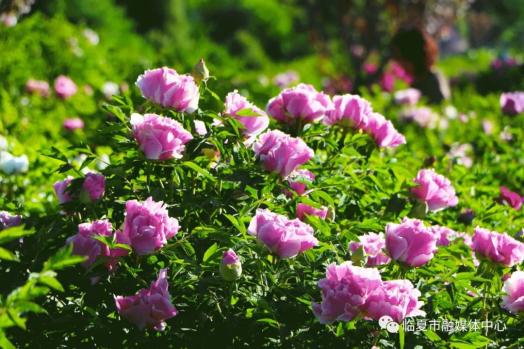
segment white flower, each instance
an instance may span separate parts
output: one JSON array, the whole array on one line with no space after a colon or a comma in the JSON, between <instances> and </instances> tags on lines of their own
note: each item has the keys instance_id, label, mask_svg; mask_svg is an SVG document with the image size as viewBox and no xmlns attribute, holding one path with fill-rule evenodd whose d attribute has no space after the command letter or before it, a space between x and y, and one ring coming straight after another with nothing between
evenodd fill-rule
<instances>
[{"instance_id":1,"label":"white flower","mask_svg":"<svg viewBox=\"0 0 524 349\"><path fill-rule=\"evenodd\" d=\"M89 28L85 28L83 32L84 37L93 45L98 45L98 44L100 40L99 35L93 30Z\"/></svg>"},{"instance_id":2,"label":"white flower","mask_svg":"<svg viewBox=\"0 0 524 349\"><path fill-rule=\"evenodd\" d=\"M8 146L7 139L5 137L1 136L0 137L0 150L6 150Z\"/></svg>"},{"instance_id":3,"label":"white flower","mask_svg":"<svg viewBox=\"0 0 524 349\"><path fill-rule=\"evenodd\" d=\"M7 174L13 174L18 173L27 172L29 163L26 155L16 157L9 153L10 152L2 151L0 153L0 170Z\"/></svg>"},{"instance_id":4,"label":"white flower","mask_svg":"<svg viewBox=\"0 0 524 349\"><path fill-rule=\"evenodd\" d=\"M102 91L106 98L108 99L112 97L113 95L117 95L119 92L119 87L117 83L111 81L107 81L102 87Z\"/></svg>"}]
</instances>

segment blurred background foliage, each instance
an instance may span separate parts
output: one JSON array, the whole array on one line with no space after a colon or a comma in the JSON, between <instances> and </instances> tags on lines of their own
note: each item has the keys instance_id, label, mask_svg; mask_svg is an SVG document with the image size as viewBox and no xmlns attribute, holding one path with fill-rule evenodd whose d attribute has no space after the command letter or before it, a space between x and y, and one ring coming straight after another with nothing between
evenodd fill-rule
<instances>
[{"instance_id":1,"label":"blurred background foliage","mask_svg":"<svg viewBox=\"0 0 524 349\"><path fill-rule=\"evenodd\" d=\"M260 84L264 85L285 68L295 70L302 80L319 85L347 80L345 87L354 90L377 81L390 56L388 44L395 31L404 24L421 25L438 40L441 53L441 69L459 81L471 82L471 74L481 74L496 56L518 56L524 35L524 1L454 0L425 1L403 0L333 0L328 5L318 0L154 0L145 2L120 0L51 0L34 2L30 15L21 14L19 25L9 30L9 36L2 35L1 50L12 54L0 56L0 72L7 86L21 86L23 78L12 75L30 72L37 76L44 74L55 76L58 72L71 74L82 81L96 86L109 76L125 80L135 76L144 66L169 65L186 72L200 57L205 57L212 72L241 86L243 82L262 77ZM91 28L101 37L100 45L90 48L83 45L82 28ZM2 0L0 7L4 12L14 11L15 4L30 0ZM15 61L26 69L7 71L8 67ZM368 63L378 68L371 76L363 68ZM39 32L43 37L41 41L27 32ZM49 69L44 69L45 62L53 62ZM39 16L49 17L51 21L41 21Z\"/></svg>"}]
</instances>

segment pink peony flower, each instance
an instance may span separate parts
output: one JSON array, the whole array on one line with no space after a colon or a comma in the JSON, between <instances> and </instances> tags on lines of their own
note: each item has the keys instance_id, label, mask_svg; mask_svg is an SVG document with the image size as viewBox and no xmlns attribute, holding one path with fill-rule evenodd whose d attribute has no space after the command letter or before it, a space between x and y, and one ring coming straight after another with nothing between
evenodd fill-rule
<instances>
[{"instance_id":1,"label":"pink peony flower","mask_svg":"<svg viewBox=\"0 0 524 349\"><path fill-rule=\"evenodd\" d=\"M5 12L0 14L0 23L6 27L11 27L16 26L16 25L18 22L18 18L16 13L14 12Z\"/></svg>"},{"instance_id":2,"label":"pink peony flower","mask_svg":"<svg viewBox=\"0 0 524 349\"><path fill-rule=\"evenodd\" d=\"M386 247L392 259L402 262L410 266L415 267L422 266L432 259L437 249L436 245L437 241L437 237L434 233L424 226L423 222L416 219L404 218L401 224L388 223L386 227Z\"/></svg>"},{"instance_id":3,"label":"pink peony flower","mask_svg":"<svg viewBox=\"0 0 524 349\"><path fill-rule=\"evenodd\" d=\"M339 265L333 263L328 266L326 272L326 278L319 280L318 285L322 292L322 302L312 304L314 314L319 320L323 324L331 323L335 321L349 321L365 311L367 300L374 290L381 286L382 282L380 274L378 270L374 268L365 268L354 266L349 262L344 262Z\"/></svg>"},{"instance_id":4,"label":"pink peony flower","mask_svg":"<svg viewBox=\"0 0 524 349\"><path fill-rule=\"evenodd\" d=\"M294 138L278 130L271 130L261 135L257 143L254 144L254 150L256 155L261 161L266 170L280 174L281 177L286 177L291 173L299 166L310 160L314 154L313 150L307 146L303 140L299 138Z\"/></svg>"},{"instance_id":5,"label":"pink peony flower","mask_svg":"<svg viewBox=\"0 0 524 349\"><path fill-rule=\"evenodd\" d=\"M69 237L66 241L67 244L73 244L73 254L87 257L86 261L82 264L86 268L90 267L99 258L105 258L106 260L105 266L110 270L113 270L116 266L118 257L124 256L128 254L127 250L119 248L111 249L105 244L95 239L96 236L103 236L110 237L113 235L111 223L107 220L97 220L90 223L83 223L78 225L78 232L76 235ZM117 233L116 238L117 243L125 243Z\"/></svg>"},{"instance_id":6,"label":"pink peony flower","mask_svg":"<svg viewBox=\"0 0 524 349\"><path fill-rule=\"evenodd\" d=\"M93 238L95 236L112 236L112 226L110 222L106 220L99 220L91 223L83 223L78 225L78 233L75 235L70 237L66 240L66 244L73 244L73 254L87 257L87 260L82 264L86 268L93 264L100 255L107 256L109 255L109 248L101 242Z\"/></svg>"},{"instance_id":7,"label":"pink peony flower","mask_svg":"<svg viewBox=\"0 0 524 349\"><path fill-rule=\"evenodd\" d=\"M145 202L139 202L135 200L130 200L126 202L126 208L123 235L129 240L129 243L138 255L143 255L150 254L166 245L168 240L175 236L179 229L178 220L169 216L163 202L155 202L150 196Z\"/></svg>"},{"instance_id":8,"label":"pink peony flower","mask_svg":"<svg viewBox=\"0 0 524 349\"><path fill-rule=\"evenodd\" d=\"M524 92L519 91L517 92L512 92L502 93L500 97L500 105L503 112L508 115L516 115L520 113L524 112Z\"/></svg>"},{"instance_id":9,"label":"pink peony flower","mask_svg":"<svg viewBox=\"0 0 524 349\"><path fill-rule=\"evenodd\" d=\"M230 264L234 264L240 261L239 257L237 255L234 250L230 249L229 249L223 253L222 264L228 265Z\"/></svg>"},{"instance_id":10,"label":"pink peony flower","mask_svg":"<svg viewBox=\"0 0 524 349\"><path fill-rule=\"evenodd\" d=\"M378 70L378 66L376 64L367 62L369 63L364 63L363 66L364 71L367 75L371 75L375 74Z\"/></svg>"},{"instance_id":11,"label":"pink peony flower","mask_svg":"<svg viewBox=\"0 0 524 349\"><path fill-rule=\"evenodd\" d=\"M382 76L380 82L380 84L383 90L388 92L392 92L395 86L396 80L403 81L409 85L410 85L413 80L413 78L408 72L403 69L401 65L395 62L392 62Z\"/></svg>"},{"instance_id":12,"label":"pink peony flower","mask_svg":"<svg viewBox=\"0 0 524 349\"><path fill-rule=\"evenodd\" d=\"M485 134L489 135L493 134L494 126L492 121L488 119L483 119L482 122L482 127Z\"/></svg>"},{"instance_id":13,"label":"pink peony flower","mask_svg":"<svg viewBox=\"0 0 524 349\"><path fill-rule=\"evenodd\" d=\"M411 122L415 122L417 124L421 127L425 128L434 129L439 125L440 118L438 114L434 112L431 108L425 107L419 107L411 106L404 109L401 116L403 120Z\"/></svg>"},{"instance_id":14,"label":"pink peony flower","mask_svg":"<svg viewBox=\"0 0 524 349\"><path fill-rule=\"evenodd\" d=\"M502 307L514 314L516 314L520 312L524 312L524 271L516 271L512 273L511 277L504 282L503 290L506 295L502 297Z\"/></svg>"},{"instance_id":15,"label":"pink peony flower","mask_svg":"<svg viewBox=\"0 0 524 349\"><path fill-rule=\"evenodd\" d=\"M469 154L473 153L473 149L470 144L466 143L467 144L454 144L451 148L447 155L457 163L467 168L471 168L473 161Z\"/></svg>"},{"instance_id":16,"label":"pink peony flower","mask_svg":"<svg viewBox=\"0 0 524 349\"><path fill-rule=\"evenodd\" d=\"M72 200L71 194L66 190L73 179L73 177L69 176L67 178L61 181L56 182L54 185L54 190L58 199L59 203L59 204L63 204Z\"/></svg>"},{"instance_id":17,"label":"pink peony flower","mask_svg":"<svg viewBox=\"0 0 524 349\"><path fill-rule=\"evenodd\" d=\"M385 119L385 117L380 114L376 113L371 113L368 118L368 122L364 130L372 136L379 147L385 147L394 148L402 144L406 143L405 137L397 131L391 121Z\"/></svg>"},{"instance_id":18,"label":"pink peony flower","mask_svg":"<svg viewBox=\"0 0 524 349\"><path fill-rule=\"evenodd\" d=\"M277 214L265 209L258 209L255 216L252 219L248 228L249 234L254 236L263 243L275 254L282 258L290 258L294 257L298 254L318 245L318 241L313 235L313 228L297 219L290 220L284 216Z\"/></svg>"},{"instance_id":19,"label":"pink peony flower","mask_svg":"<svg viewBox=\"0 0 524 349\"><path fill-rule=\"evenodd\" d=\"M228 250L224 252L222 260L219 269L221 276L227 281L234 281L240 278L242 271L242 267L240 259L237 255L232 249L228 249Z\"/></svg>"},{"instance_id":20,"label":"pink peony flower","mask_svg":"<svg viewBox=\"0 0 524 349\"><path fill-rule=\"evenodd\" d=\"M305 123L311 123L322 119L326 114L328 110L332 109L332 103L328 95L321 92L316 91L314 87L308 84L299 84L297 86L283 90L280 94L269 101L266 109L268 114L277 120L284 123L291 124L299 121Z\"/></svg>"},{"instance_id":21,"label":"pink peony flower","mask_svg":"<svg viewBox=\"0 0 524 349\"><path fill-rule=\"evenodd\" d=\"M21 225L22 223L22 217L18 215L13 215L6 211L0 211L0 231L9 228Z\"/></svg>"},{"instance_id":22,"label":"pink peony flower","mask_svg":"<svg viewBox=\"0 0 524 349\"><path fill-rule=\"evenodd\" d=\"M424 303L418 300L421 295L420 291L414 287L409 280L394 280L390 281L385 281L368 296L366 304L366 315L374 320L378 320L383 316L390 316L395 322L400 323L407 317L421 316L425 316L425 312L420 309Z\"/></svg>"},{"instance_id":23,"label":"pink peony flower","mask_svg":"<svg viewBox=\"0 0 524 349\"><path fill-rule=\"evenodd\" d=\"M139 290L134 296L115 296L115 301L117 310L120 315L127 320L137 326L140 330L153 328L157 331L163 331L167 325L164 321L177 315L177 309L173 306L168 290L167 269L161 269L157 280L151 283L150 288Z\"/></svg>"},{"instance_id":24,"label":"pink peony flower","mask_svg":"<svg viewBox=\"0 0 524 349\"><path fill-rule=\"evenodd\" d=\"M43 97L45 97L49 96L50 92L50 88L48 82L46 81L41 80L29 79L26 83L25 88L27 92L39 95Z\"/></svg>"},{"instance_id":25,"label":"pink peony flower","mask_svg":"<svg viewBox=\"0 0 524 349\"><path fill-rule=\"evenodd\" d=\"M438 211L448 207L452 207L458 204L458 200L455 191L449 179L435 172L434 169L421 169L414 180L414 182L418 185L410 190L414 196L419 200L426 203L430 211Z\"/></svg>"},{"instance_id":26,"label":"pink peony flower","mask_svg":"<svg viewBox=\"0 0 524 349\"><path fill-rule=\"evenodd\" d=\"M75 83L69 77L62 75L60 75L60 76L56 78L54 85L55 92L56 92L59 97L63 99L67 99L77 93L77 87Z\"/></svg>"},{"instance_id":27,"label":"pink peony flower","mask_svg":"<svg viewBox=\"0 0 524 349\"><path fill-rule=\"evenodd\" d=\"M324 119L324 123L328 125L341 124L345 126L350 126L356 128L364 128L367 124L369 115L373 112L369 102L363 98L357 95L346 94L344 95L338 95L333 97L333 109L328 110Z\"/></svg>"},{"instance_id":28,"label":"pink peony flower","mask_svg":"<svg viewBox=\"0 0 524 349\"><path fill-rule=\"evenodd\" d=\"M365 235L359 236L359 242L352 241L349 245L349 249L351 253L355 253L359 248L362 248L364 253L367 258L366 266L371 267L387 264L391 261L390 257L385 254L386 240L385 242L384 234L369 233Z\"/></svg>"},{"instance_id":29,"label":"pink peony flower","mask_svg":"<svg viewBox=\"0 0 524 349\"><path fill-rule=\"evenodd\" d=\"M500 190L500 198L499 196L500 201L507 204L516 210L518 210L521 208L523 201L523 197L521 197L518 193L510 191L507 187L501 185Z\"/></svg>"},{"instance_id":30,"label":"pink peony flower","mask_svg":"<svg viewBox=\"0 0 524 349\"><path fill-rule=\"evenodd\" d=\"M524 243L521 242L511 237L505 233L502 234L478 227L476 227L472 242L471 248L477 255L481 255L496 263L500 263L506 266L511 267L516 264L520 264L524 259Z\"/></svg>"},{"instance_id":31,"label":"pink peony flower","mask_svg":"<svg viewBox=\"0 0 524 349\"><path fill-rule=\"evenodd\" d=\"M83 129L84 127L84 123L82 119L80 118L67 118L69 119L65 119L63 123L63 128L68 131L73 131L79 129Z\"/></svg>"},{"instance_id":32,"label":"pink peony flower","mask_svg":"<svg viewBox=\"0 0 524 349\"><path fill-rule=\"evenodd\" d=\"M385 73L381 76L380 83L381 89L387 92L392 92L394 88L395 82L395 77L392 73L388 72L383 72Z\"/></svg>"},{"instance_id":33,"label":"pink peony flower","mask_svg":"<svg viewBox=\"0 0 524 349\"><path fill-rule=\"evenodd\" d=\"M183 127L180 123L170 118L154 114L147 114L143 115L135 113L131 114L131 123L135 138L140 146L140 148L144 153L147 159L158 160L178 159L182 158L186 143L193 139L192 135L187 131Z\"/></svg>"},{"instance_id":34,"label":"pink peony flower","mask_svg":"<svg viewBox=\"0 0 524 349\"><path fill-rule=\"evenodd\" d=\"M430 226L428 229L434 234L435 234L437 240L436 245L439 246L449 246L450 242L456 239L458 236L457 232L449 228L441 226L435 225L434 226Z\"/></svg>"},{"instance_id":35,"label":"pink peony flower","mask_svg":"<svg viewBox=\"0 0 524 349\"><path fill-rule=\"evenodd\" d=\"M421 96L421 92L419 90L412 88L408 88L408 89L396 91L394 95L394 99L397 104L410 105L415 105L419 100Z\"/></svg>"},{"instance_id":36,"label":"pink peony flower","mask_svg":"<svg viewBox=\"0 0 524 349\"><path fill-rule=\"evenodd\" d=\"M105 177L101 174L94 173L89 171L86 175L82 185L83 190L88 196L91 201L96 201L103 197L105 189Z\"/></svg>"},{"instance_id":37,"label":"pink peony flower","mask_svg":"<svg viewBox=\"0 0 524 349\"><path fill-rule=\"evenodd\" d=\"M304 195L306 193L307 185L306 183L310 183L314 181L315 177L313 173L308 170L304 169L294 170L288 177L287 180L291 188L300 196Z\"/></svg>"},{"instance_id":38,"label":"pink peony flower","mask_svg":"<svg viewBox=\"0 0 524 349\"><path fill-rule=\"evenodd\" d=\"M300 80L299 76L297 72L291 70L276 75L273 80L276 86L280 88L285 88L292 85Z\"/></svg>"},{"instance_id":39,"label":"pink peony flower","mask_svg":"<svg viewBox=\"0 0 524 349\"><path fill-rule=\"evenodd\" d=\"M179 75L175 70L165 67L146 71L138 77L136 84L139 88L143 97L148 99L167 108L171 108L179 112L191 113L198 109L199 97L199 89L192 76L188 75Z\"/></svg>"},{"instance_id":40,"label":"pink peony flower","mask_svg":"<svg viewBox=\"0 0 524 349\"><path fill-rule=\"evenodd\" d=\"M500 58L500 57L495 59L490 63L490 67L495 70L505 69L517 66L519 65L519 63L515 58L509 57L504 57Z\"/></svg>"},{"instance_id":41,"label":"pink peony flower","mask_svg":"<svg viewBox=\"0 0 524 349\"><path fill-rule=\"evenodd\" d=\"M248 137L256 136L267 128L269 124L269 119L266 113L247 100L244 96L240 95L237 90L232 91L226 97L224 115L229 116L234 118L242 124L244 128L243 130L243 134Z\"/></svg>"},{"instance_id":42,"label":"pink peony flower","mask_svg":"<svg viewBox=\"0 0 524 349\"><path fill-rule=\"evenodd\" d=\"M301 220L303 221L305 220L307 216L313 215L318 217L322 219L326 219L328 212L328 208L326 207L317 208L306 204L300 203L297 205L296 212L296 217Z\"/></svg>"}]
</instances>

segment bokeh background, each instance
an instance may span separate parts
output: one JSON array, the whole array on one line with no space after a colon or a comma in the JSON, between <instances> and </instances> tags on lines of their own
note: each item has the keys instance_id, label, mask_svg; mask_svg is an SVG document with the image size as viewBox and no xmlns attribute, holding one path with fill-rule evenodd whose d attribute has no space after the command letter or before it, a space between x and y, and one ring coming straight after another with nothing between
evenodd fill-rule
<instances>
[{"instance_id":1,"label":"bokeh background","mask_svg":"<svg viewBox=\"0 0 524 349\"><path fill-rule=\"evenodd\" d=\"M331 2L298 0L152 0L147 2L118 0L52 0L46 1L2 0L0 7L4 24L18 20L20 25L7 38L2 36L2 51L11 53L0 58L0 74L7 89L26 83L9 68L13 61L24 70L42 78L64 72L64 68L81 70L86 82L95 84L105 74L125 80L134 77L143 66L170 65L183 72L189 70L198 59L204 57L213 74L238 86L255 77L262 86L274 84L276 74L290 70L297 73L296 79L334 90L356 91L379 81L390 56L389 43L397 29L407 24L422 26L438 41L440 52L439 66L457 87L472 84L474 88L484 93L522 86L520 68L506 75L492 69L497 57L506 63L521 59L519 50L524 40L524 0L488 1L437 0L421 1L405 0L399 1L387 0L367 1L335 0ZM92 56L77 39L71 39L72 33L80 28L93 30L100 41L93 62L85 62ZM42 41L24 34L34 30L47 39ZM71 67L70 53L78 63L78 68ZM53 66L44 66L43 61L53 61ZM107 58L106 51L111 52L111 60ZM95 65L97 78L92 71Z\"/></svg>"}]
</instances>

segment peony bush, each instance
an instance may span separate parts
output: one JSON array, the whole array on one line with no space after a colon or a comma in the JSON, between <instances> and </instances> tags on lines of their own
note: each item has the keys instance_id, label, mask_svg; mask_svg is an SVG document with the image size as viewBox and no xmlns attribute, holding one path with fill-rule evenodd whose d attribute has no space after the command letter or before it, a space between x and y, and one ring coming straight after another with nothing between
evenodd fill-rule
<instances>
[{"instance_id":1,"label":"peony bush","mask_svg":"<svg viewBox=\"0 0 524 349\"><path fill-rule=\"evenodd\" d=\"M241 87L208 69L202 59L189 74L189 69L162 67L135 72L126 85L107 79L96 92L75 76L62 71L43 81L31 75L18 89L29 105L16 104L11 110L42 112L45 104L64 111L38 154L23 139L30 136L10 125L1 143L4 198L0 200L0 265L7 281L0 301L0 347L144 347L155 345L184 348L277 347L306 348L519 347L522 343L523 286L522 265L524 259L521 172L523 126L518 94L453 99L456 105L426 106L418 90L389 88L393 93L327 93L291 74L278 76L277 86L261 91L255 81ZM429 326L431 320L466 323L486 321L486 327L450 331ZM397 331L389 331L382 322L385 316L399 325ZM93 118L74 103L93 105ZM11 158L22 157L28 153L18 171ZM428 328L408 326L427 321Z\"/></svg>"}]
</instances>

